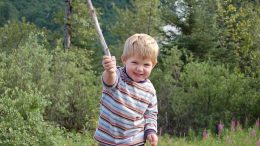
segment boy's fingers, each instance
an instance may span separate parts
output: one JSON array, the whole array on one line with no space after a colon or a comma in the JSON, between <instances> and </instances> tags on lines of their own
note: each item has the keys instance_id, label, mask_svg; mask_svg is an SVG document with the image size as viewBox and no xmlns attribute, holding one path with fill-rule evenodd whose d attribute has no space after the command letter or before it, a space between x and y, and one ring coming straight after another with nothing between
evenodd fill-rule
<instances>
[{"instance_id":1,"label":"boy's fingers","mask_svg":"<svg viewBox=\"0 0 260 146\"><path fill-rule=\"evenodd\" d=\"M148 135L147 138L152 145L153 140L151 135Z\"/></svg>"},{"instance_id":2,"label":"boy's fingers","mask_svg":"<svg viewBox=\"0 0 260 146\"><path fill-rule=\"evenodd\" d=\"M149 141L151 145L152 146L157 146L157 141L156 137L155 137L152 135L148 135L147 138Z\"/></svg>"},{"instance_id":3,"label":"boy's fingers","mask_svg":"<svg viewBox=\"0 0 260 146\"><path fill-rule=\"evenodd\" d=\"M109 56L105 55L104 54L103 59L113 59L114 58L115 60L115 56Z\"/></svg>"},{"instance_id":4,"label":"boy's fingers","mask_svg":"<svg viewBox=\"0 0 260 146\"><path fill-rule=\"evenodd\" d=\"M103 56L103 62L104 64L112 62L115 63L115 57L113 55L112 57L108 56Z\"/></svg>"},{"instance_id":5,"label":"boy's fingers","mask_svg":"<svg viewBox=\"0 0 260 146\"><path fill-rule=\"evenodd\" d=\"M115 72L116 70L116 60L115 56L108 56L104 55L103 58L103 62L102 63L105 69L109 72Z\"/></svg>"}]
</instances>

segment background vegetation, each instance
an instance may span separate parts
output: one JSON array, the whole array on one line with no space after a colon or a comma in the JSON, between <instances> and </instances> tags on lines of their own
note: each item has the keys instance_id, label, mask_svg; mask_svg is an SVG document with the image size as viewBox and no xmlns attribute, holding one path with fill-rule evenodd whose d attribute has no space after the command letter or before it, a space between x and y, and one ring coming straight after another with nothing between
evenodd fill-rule
<instances>
[{"instance_id":1,"label":"background vegetation","mask_svg":"<svg viewBox=\"0 0 260 146\"><path fill-rule=\"evenodd\" d=\"M159 109L158 130L160 135L164 135L160 140L160 145L253 145L260 143L259 126L260 106L260 0L252 0L144 0L140 1L134 0L93 0L93 4L97 9L101 26L112 54L119 59L125 39L134 33L146 33L155 37L160 45L160 51L159 62L151 77L157 91ZM103 53L90 18L85 0L72 0L72 15L65 22L64 17L65 1L59 0L42 1L38 0L0 0L0 145L87 145L96 145L92 137L97 123L100 92L101 91L100 76L102 72L101 60ZM63 45L65 23L69 24L71 28L71 47L66 49ZM220 120L226 128L222 134L217 136L216 125ZM232 133L232 126L231 121L239 121L241 130ZM203 140L202 132L207 129L209 135L207 139Z\"/></svg>"}]
</instances>

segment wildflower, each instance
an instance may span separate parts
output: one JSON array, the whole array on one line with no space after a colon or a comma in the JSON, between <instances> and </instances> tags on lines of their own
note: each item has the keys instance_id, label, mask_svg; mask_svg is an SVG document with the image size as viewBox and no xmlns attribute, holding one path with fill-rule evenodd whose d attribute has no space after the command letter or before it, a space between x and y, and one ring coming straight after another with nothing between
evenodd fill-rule
<instances>
[{"instance_id":1,"label":"wildflower","mask_svg":"<svg viewBox=\"0 0 260 146\"><path fill-rule=\"evenodd\" d=\"M226 144L229 145L231 144L231 141L229 137L227 135L226 140Z\"/></svg>"},{"instance_id":2,"label":"wildflower","mask_svg":"<svg viewBox=\"0 0 260 146\"><path fill-rule=\"evenodd\" d=\"M256 122L256 127L260 128L260 123L259 118Z\"/></svg>"},{"instance_id":3,"label":"wildflower","mask_svg":"<svg viewBox=\"0 0 260 146\"><path fill-rule=\"evenodd\" d=\"M241 126L239 121L237 121L237 127L238 131L242 131L242 126Z\"/></svg>"},{"instance_id":4,"label":"wildflower","mask_svg":"<svg viewBox=\"0 0 260 146\"><path fill-rule=\"evenodd\" d=\"M256 141L256 146L260 146L260 139L258 139L257 143Z\"/></svg>"},{"instance_id":5,"label":"wildflower","mask_svg":"<svg viewBox=\"0 0 260 146\"><path fill-rule=\"evenodd\" d=\"M204 129L203 134L203 138L205 141L208 137L208 131L205 129Z\"/></svg>"},{"instance_id":6,"label":"wildflower","mask_svg":"<svg viewBox=\"0 0 260 146\"><path fill-rule=\"evenodd\" d=\"M233 133L235 130L236 126L236 122L237 121L233 120L231 122L231 132Z\"/></svg>"},{"instance_id":7,"label":"wildflower","mask_svg":"<svg viewBox=\"0 0 260 146\"><path fill-rule=\"evenodd\" d=\"M220 136L224 127L224 126L221 121L219 121L216 126L217 126L216 129L217 127L217 132L218 136Z\"/></svg>"},{"instance_id":8,"label":"wildflower","mask_svg":"<svg viewBox=\"0 0 260 146\"><path fill-rule=\"evenodd\" d=\"M252 137L256 137L256 130L254 129L251 131L251 135Z\"/></svg>"}]
</instances>

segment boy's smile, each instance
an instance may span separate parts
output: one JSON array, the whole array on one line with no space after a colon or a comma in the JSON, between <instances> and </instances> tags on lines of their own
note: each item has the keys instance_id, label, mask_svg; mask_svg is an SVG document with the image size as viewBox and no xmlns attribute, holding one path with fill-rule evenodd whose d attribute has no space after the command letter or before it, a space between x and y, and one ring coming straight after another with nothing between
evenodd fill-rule
<instances>
[{"instance_id":1,"label":"boy's smile","mask_svg":"<svg viewBox=\"0 0 260 146\"><path fill-rule=\"evenodd\" d=\"M124 65L126 68L126 72L131 79L136 82L140 82L145 80L149 77L152 70L154 66L150 58L144 58L140 56L136 55L131 57L130 57L126 59L122 58L122 61Z\"/></svg>"}]
</instances>

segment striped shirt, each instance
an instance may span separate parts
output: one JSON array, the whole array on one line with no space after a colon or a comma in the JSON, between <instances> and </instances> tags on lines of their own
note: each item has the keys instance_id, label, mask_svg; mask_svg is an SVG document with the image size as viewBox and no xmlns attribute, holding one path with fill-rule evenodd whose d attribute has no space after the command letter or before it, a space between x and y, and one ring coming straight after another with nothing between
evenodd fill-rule
<instances>
[{"instance_id":1,"label":"striped shirt","mask_svg":"<svg viewBox=\"0 0 260 146\"><path fill-rule=\"evenodd\" d=\"M158 112L157 105L157 99L155 90L151 82L147 79L146 81L139 83L133 81L126 73L125 68L117 67L117 76L116 83L112 86L108 86L103 83L103 87L102 96L100 102L100 114L97 128L94 137L98 142L104 145L114 146L114 145L118 146L143 145L145 142L144 135L146 131L151 131L157 132L157 116Z\"/></svg>"}]
</instances>

